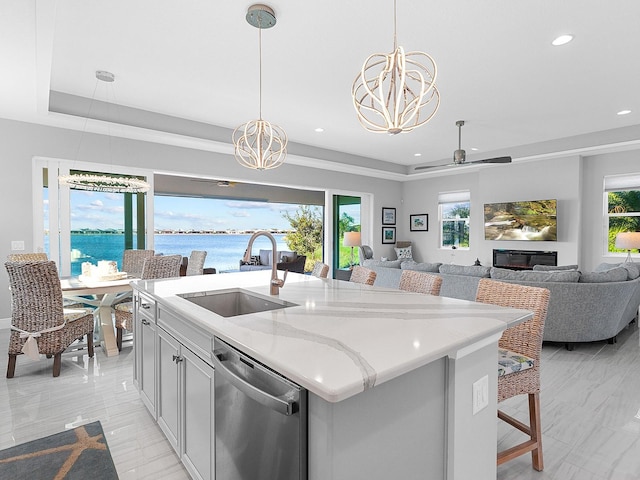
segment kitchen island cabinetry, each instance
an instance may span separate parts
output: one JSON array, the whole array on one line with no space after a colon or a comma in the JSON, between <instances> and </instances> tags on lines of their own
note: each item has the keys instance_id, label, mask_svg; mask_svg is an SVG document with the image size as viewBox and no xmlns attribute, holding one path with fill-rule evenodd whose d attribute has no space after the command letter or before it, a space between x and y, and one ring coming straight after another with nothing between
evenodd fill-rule
<instances>
[{"instance_id":1,"label":"kitchen island cabinetry","mask_svg":"<svg viewBox=\"0 0 640 480\"><path fill-rule=\"evenodd\" d=\"M138 312L139 320L136 324L135 337L135 347L141 351L135 355L140 359L136 365L138 373L137 385L145 404L158 423L163 432L193 479L202 480L211 480L215 478L214 458L215 431L214 426L214 416L212 406L214 402L214 370L210 360L210 352L202 358L187 347L202 339L196 335L189 339L183 337L179 318L161 306L156 307L152 309L144 309L142 314ZM134 302L141 302L141 295L136 291ZM148 312L154 312L154 317L149 319ZM201 353L201 349L193 348Z\"/></svg>"},{"instance_id":2,"label":"kitchen island cabinetry","mask_svg":"<svg viewBox=\"0 0 640 480\"><path fill-rule=\"evenodd\" d=\"M138 292L133 296L134 312L134 382L140 393L143 402L153 417L156 418L156 360L155 356L156 350L156 302L144 294Z\"/></svg>"},{"instance_id":3,"label":"kitchen island cabinetry","mask_svg":"<svg viewBox=\"0 0 640 480\"><path fill-rule=\"evenodd\" d=\"M174 280L142 281L134 283L134 291L148 296L157 302L157 337L158 421L186 465L204 456L212 466L210 479L214 474L214 405L213 370L206 373L211 364L214 336L219 338L256 361L308 390L307 480L366 480L381 478L468 480L495 480L497 444L497 341L506 327L531 318L531 312L312 277L290 273L278 301L287 303L281 308L229 317L221 316L188 299L193 296L216 295L238 289L255 297L277 300L269 295L270 272L244 272L236 274L186 277ZM486 406L473 409L473 384L482 384L487 379ZM190 438L197 438L202 450L189 452ZM265 443L277 441L266 431L259 433ZM194 397L199 403L187 405Z\"/></svg>"}]
</instances>

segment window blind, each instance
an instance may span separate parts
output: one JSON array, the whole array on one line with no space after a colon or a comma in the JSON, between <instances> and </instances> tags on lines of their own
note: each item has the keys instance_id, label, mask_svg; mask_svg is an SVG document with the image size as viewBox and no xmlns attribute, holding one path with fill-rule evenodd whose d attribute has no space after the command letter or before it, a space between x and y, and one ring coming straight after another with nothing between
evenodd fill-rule
<instances>
[{"instance_id":1,"label":"window blind","mask_svg":"<svg viewBox=\"0 0 640 480\"><path fill-rule=\"evenodd\" d=\"M605 192L619 191L640 190L640 173L636 174L630 174L610 176L604 176L604 186Z\"/></svg>"},{"instance_id":2,"label":"window blind","mask_svg":"<svg viewBox=\"0 0 640 480\"><path fill-rule=\"evenodd\" d=\"M470 202L470 191L455 191L453 192L442 192L438 194L438 204L446 203L465 202Z\"/></svg>"}]
</instances>

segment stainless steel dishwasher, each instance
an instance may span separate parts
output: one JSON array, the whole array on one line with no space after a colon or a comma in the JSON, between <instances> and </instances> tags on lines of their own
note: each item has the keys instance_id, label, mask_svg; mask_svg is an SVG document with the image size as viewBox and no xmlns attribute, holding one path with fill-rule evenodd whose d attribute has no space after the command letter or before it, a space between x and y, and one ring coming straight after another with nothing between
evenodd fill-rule
<instances>
[{"instance_id":1,"label":"stainless steel dishwasher","mask_svg":"<svg viewBox=\"0 0 640 480\"><path fill-rule=\"evenodd\" d=\"M215 390L215 446L216 480L307 480L307 391L215 337L213 359L215 370L214 376Z\"/></svg>"}]
</instances>

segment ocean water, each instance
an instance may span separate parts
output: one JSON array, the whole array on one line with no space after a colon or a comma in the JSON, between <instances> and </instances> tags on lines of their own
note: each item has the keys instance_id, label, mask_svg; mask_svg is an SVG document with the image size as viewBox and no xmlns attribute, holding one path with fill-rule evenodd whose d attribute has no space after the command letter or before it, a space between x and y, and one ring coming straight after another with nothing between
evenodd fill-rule
<instances>
[{"instance_id":1,"label":"ocean water","mask_svg":"<svg viewBox=\"0 0 640 480\"><path fill-rule=\"evenodd\" d=\"M165 255L178 254L188 257L192 250L199 250L208 251L205 263L205 268L214 267L218 272L238 270L240 261L247 247L251 234L155 234L154 239L154 251ZM100 260L114 260L118 262L118 268L121 269L121 265L124 247L124 235L94 234L96 235L71 235L72 258L71 275L77 275L81 274L81 264L86 261L96 264ZM271 241L262 235L256 239L251 249L256 256L260 249L271 249ZM284 240L284 234L274 234L278 250L289 250Z\"/></svg>"}]
</instances>

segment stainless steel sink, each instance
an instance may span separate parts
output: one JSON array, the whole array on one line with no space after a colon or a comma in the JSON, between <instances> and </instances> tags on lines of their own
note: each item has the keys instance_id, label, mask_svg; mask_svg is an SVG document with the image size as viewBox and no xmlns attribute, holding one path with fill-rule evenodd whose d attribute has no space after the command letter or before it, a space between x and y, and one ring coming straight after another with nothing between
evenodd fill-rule
<instances>
[{"instance_id":1,"label":"stainless steel sink","mask_svg":"<svg viewBox=\"0 0 640 480\"><path fill-rule=\"evenodd\" d=\"M296 304L278 299L268 299L246 291L241 289L235 289L231 290L216 291L181 294L179 296L206 309L224 317L232 317L254 313L287 308L288 307L297 306Z\"/></svg>"}]
</instances>

